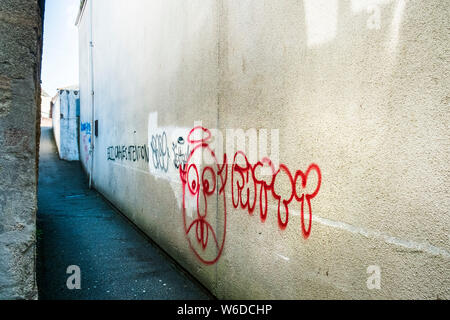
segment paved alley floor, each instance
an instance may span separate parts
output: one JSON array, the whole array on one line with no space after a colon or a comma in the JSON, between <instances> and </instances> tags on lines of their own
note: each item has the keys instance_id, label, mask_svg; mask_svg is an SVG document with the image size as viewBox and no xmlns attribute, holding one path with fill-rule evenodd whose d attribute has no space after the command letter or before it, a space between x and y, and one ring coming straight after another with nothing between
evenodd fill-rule
<instances>
[{"instance_id":1,"label":"paved alley floor","mask_svg":"<svg viewBox=\"0 0 450 320\"><path fill-rule=\"evenodd\" d=\"M82 170L79 162L68 162L59 160L54 141L51 127L42 127L40 153L37 228L38 245L37 254L38 261L37 274L40 299L158 299L211 299L211 295L181 271L123 217L119 214L94 190L89 190L86 177ZM69 290L66 284L71 274L67 274L67 268L72 265L79 266L81 273L81 290Z\"/></svg>"}]
</instances>

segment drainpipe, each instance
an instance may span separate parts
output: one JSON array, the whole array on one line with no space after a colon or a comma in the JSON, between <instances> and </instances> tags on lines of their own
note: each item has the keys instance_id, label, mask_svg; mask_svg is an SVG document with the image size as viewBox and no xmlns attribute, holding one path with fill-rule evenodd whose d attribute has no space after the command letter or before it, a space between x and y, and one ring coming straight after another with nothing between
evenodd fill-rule
<instances>
[{"instance_id":1,"label":"drainpipe","mask_svg":"<svg viewBox=\"0 0 450 320\"><path fill-rule=\"evenodd\" d=\"M89 184L89 188L92 189L92 180L94 165L94 146L95 146L94 142L95 136L94 131L95 133L94 126L95 122L94 87L94 72L93 49L93 45L94 47L93 40L93 0L88 0L90 4L90 40L89 44L90 60L90 82L91 94L90 92L91 98L91 141L89 153L90 155L90 161Z\"/></svg>"}]
</instances>

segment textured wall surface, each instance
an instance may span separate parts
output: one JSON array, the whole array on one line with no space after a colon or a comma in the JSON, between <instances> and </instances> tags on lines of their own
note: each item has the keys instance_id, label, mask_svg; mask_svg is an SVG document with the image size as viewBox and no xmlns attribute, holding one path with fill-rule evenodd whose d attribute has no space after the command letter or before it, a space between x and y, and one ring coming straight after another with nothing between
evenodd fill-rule
<instances>
[{"instance_id":1,"label":"textured wall surface","mask_svg":"<svg viewBox=\"0 0 450 320\"><path fill-rule=\"evenodd\" d=\"M323 0L243 1L134 1L123 5L121 1L98 0L87 4L80 25L80 83L88 90L94 89L95 119L99 120L99 135L95 140L93 180L96 187L133 221L220 298L270 298L437 299L450 298L449 144L449 7L437 0L417 1L388 0L352 1ZM245 146L242 153L227 152L228 166L221 166L222 153L216 150L232 141L228 129L240 129L248 133L279 132L278 141L269 139L269 146L277 145L271 174L260 176L257 159L270 168L270 162L262 157L236 166L232 161L252 152ZM81 119L90 131L90 95L82 89ZM369 287L373 268L381 271L380 289ZM192 129L201 124L205 145L199 144ZM211 158L209 164L195 165L196 154ZM92 18L93 57L89 56L90 24ZM90 87L92 62L95 86ZM223 134L223 141L218 140L218 128Z\"/></svg>"},{"instance_id":2,"label":"textured wall surface","mask_svg":"<svg viewBox=\"0 0 450 320\"><path fill-rule=\"evenodd\" d=\"M0 144L2 150L0 158L0 299L37 299L37 289L35 283L35 215L37 207L36 198L37 177L40 106L40 70L42 35L43 1L31 0L1 0L0 5Z\"/></svg>"}]
</instances>

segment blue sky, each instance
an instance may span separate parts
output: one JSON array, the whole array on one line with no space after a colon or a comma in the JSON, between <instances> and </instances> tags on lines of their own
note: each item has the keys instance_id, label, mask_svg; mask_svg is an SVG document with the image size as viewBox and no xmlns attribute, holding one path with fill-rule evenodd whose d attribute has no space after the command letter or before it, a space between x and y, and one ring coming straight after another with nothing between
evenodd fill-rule
<instances>
[{"instance_id":1,"label":"blue sky","mask_svg":"<svg viewBox=\"0 0 450 320\"><path fill-rule=\"evenodd\" d=\"M79 7L79 0L46 0L44 27L44 34L43 55L41 76L42 84L42 88L51 96L55 96L57 88L71 85L78 84L78 31L75 22Z\"/></svg>"}]
</instances>

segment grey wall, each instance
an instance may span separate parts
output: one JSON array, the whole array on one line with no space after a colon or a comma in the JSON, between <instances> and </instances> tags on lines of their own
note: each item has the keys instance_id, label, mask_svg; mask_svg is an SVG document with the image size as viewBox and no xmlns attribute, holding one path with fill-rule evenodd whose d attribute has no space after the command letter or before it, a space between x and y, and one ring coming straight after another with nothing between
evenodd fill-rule
<instances>
[{"instance_id":1,"label":"grey wall","mask_svg":"<svg viewBox=\"0 0 450 320\"><path fill-rule=\"evenodd\" d=\"M36 197L40 107L40 71L42 36L42 22L44 1L32 0L1 0L0 5L0 144L2 150L0 156L0 299L37 299L37 290L35 282L35 217L37 206Z\"/></svg>"},{"instance_id":2,"label":"grey wall","mask_svg":"<svg viewBox=\"0 0 450 320\"><path fill-rule=\"evenodd\" d=\"M93 180L96 187L144 231L220 298L302 298L359 299L420 298L425 299L450 298L449 145L449 6L438 0L414 1L364 0L284 0L280 1L176 0L147 1L89 0L79 25L80 46L81 120L88 124L91 120L91 90L94 90L95 118L99 120L99 135L95 140ZM199 224L186 230L197 214L195 197L191 197L175 166L172 145L180 136L186 141L197 120L210 129L218 128L224 133L230 128L279 130L279 162L300 179L294 186L285 170L277 177L273 189L286 200L294 193L312 195L318 183L318 171L311 170L303 187L301 176L314 162L320 169L322 178L319 193L311 200L312 228L309 237L302 235L301 218L302 202L296 199L289 202L289 224L283 229L278 221L278 202L269 190L267 219L262 222L258 200L254 212L242 205L233 206L233 193L240 187L230 180L234 172L231 165L221 173L229 176L222 193L207 197L207 220L211 226L207 233ZM381 269L381 288L372 290L366 286L371 265ZM91 13L93 24L93 88L89 50ZM242 186L242 196L255 194L251 181ZM90 155L82 151L84 167L88 167ZM89 150L87 134L81 149ZM279 215L285 222L287 214L282 210ZM219 174L214 166L216 180L220 186Z\"/></svg>"}]
</instances>

